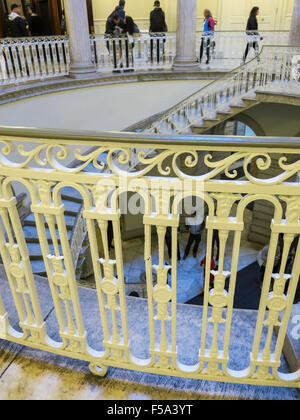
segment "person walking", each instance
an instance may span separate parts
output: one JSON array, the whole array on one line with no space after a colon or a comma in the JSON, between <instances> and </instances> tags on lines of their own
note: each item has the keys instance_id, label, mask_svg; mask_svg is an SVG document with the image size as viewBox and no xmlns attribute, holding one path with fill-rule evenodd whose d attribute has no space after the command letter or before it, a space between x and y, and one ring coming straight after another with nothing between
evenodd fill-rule
<instances>
[{"instance_id":1,"label":"person walking","mask_svg":"<svg viewBox=\"0 0 300 420\"><path fill-rule=\"evenodd\" d=\"M45 35L44 26L43 21L40 16L37 15L34 7L30 6L31 7L28 7L29 20L28 18L29 30L32 37Z\"/></svg>"},{"instance_id":2,"label":"person walking","mask_svg":"<svg viewBox=\"0 0 300 420\"><path fill-rule=\"evenodd\" d=\"M259 53L259 47L258 40L260 40L264 39L259 35L258 30L258 24L257 17L259 14L259 7L253 7L250 13L249 20L248 18L246 30L247 38L247 45L243 58L242 63L244 64L246 61L246 59L251 48L253 48L255 52L255 56L257 57Z\"/></svg>"},{"instance_id":3,"label":"person walking","mask_svg":"<svg viewBox=\"0 0 300 420\"><path fill-rule=\"evenodd\" d=\"M173 258L172 257L172 229L171 227L167 227L165 238L166 243L168 252L169 259ZM181 260L180 247L179 240L177 237L177 258L179 262ZM180 233L179 229L178 228L177 233L178 237Z\"/></svg>"},{"instance_id":4,"label":"person walking","mask_svg":"<svg viewBox=\"0 0 300 420\"><path fill-rule=\"evenodd\" d=\"M28 37L28 32L26 28L26 24L24 19L21 16L22 11L20 6L14 3L11 6L11 12L8 17L8 36L10 37L17 38Z\"/></svg>"},{"instance_id":5,"label":"person walking","mask_svg":"<svg viewBox=\"0 0 300 420\"><path fill-rule=\"evenodd\" d=\"M186 224L189 228L189 232L190 232L188 241L186 247L183 259L184 260L187 258L190 252L191 247L194 243L193 251L193 255L195 259L196 258L198 250L201 240L202 233L205 227L205 222L202 216L195 213L191 218L187 218L186 220Z\"/></svg>"},{"instance_id":6,"label":"person walking","mask_svg":"<svg viewBox=\"0 0 300 420\"><path fill-rule=\"evenodd\" d=\"M207 58L206 64L209 64L210 58L210 52L214 42L213 40L214 34L215 26L217 23L213 18L211 13L209 9L205 9L204 11L204 15L203 32L201 39L200 54L200 64L203 58L204 48L206 48L206 52Z\"/></svg>"}]
</instances>

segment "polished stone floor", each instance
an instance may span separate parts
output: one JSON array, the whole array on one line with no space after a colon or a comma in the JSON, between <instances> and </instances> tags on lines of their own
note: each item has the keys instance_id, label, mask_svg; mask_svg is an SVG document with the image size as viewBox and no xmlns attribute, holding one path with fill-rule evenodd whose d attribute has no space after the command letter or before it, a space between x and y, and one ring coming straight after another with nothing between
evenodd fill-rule
<instances>
[{"instance_id":1,"label":"polished stone floor","mask_svg":"<svg viewBox=\"0 0 300 420\"><path fill-rule=\"evenodd\" d=\"M177 271L177 299L178 303L184 303L192 299L198 295L203 287L203 267L199 266L206 253L206 232L204 231L196 258L193 257L192 247L189 256L184 262L183 257L188 238L188 233L180 233L179 238L179 243L181 256L181 260L178 264ZM142 283L145 279L144 242L144 237L123 242L123 249L124 271L126 282L131 283ZM249 226L251 222L252 213L247 209L245 212L245 229L242 234L241 245L239 252L238 270L245 268L256 260L257 254L262 247L261 245L250 242L247 240ZM233 240L233 235L231 232L226 249L224 271L230 271L231 267ZM153 235L152 242L152 254L153 264L158 264L157 236ZM86 280L80 280L81 286L95 288L95 283L93 277ZM167 253L167 247L165 247L165 262L171 263ZM130 287L130 293L134 288ZM115 256L113 250L111 255Z\"/></svg>"},{"instance_id":2,"label":"polished stone floor","mask_svg":"<svg viewBox=\"0 0 300 420\"><path fill-rule=\"evenodd\" d=\"M114 368L110 368L105 378L94 377L89 371L88 363L28 348L0 340L0 400L123 400L137 400L141 399L158 400L241 399L300 400L297 390L286 388L258 387L225 383L218 383L168 377ZM202 308L198 306L180 304L197 294L202 286L203 277L199 264L205 253L206 238L204 234L196 259L191 256L178 266L178 308L177 313L178 357L180 362L191 365L197 362L201 334L202 316ZM230 369L244 370L249 364L252 339L255 330L257 311L234 310L230 346ZM133 354L143 359L149 357L149 339L147 301L142 299L128 298L127 306L130 337ZM96 350L101 350L103 336L96 292L92 289L93 279L86 284L90 287L79 287L79 292L85 326L88 333L88 344ZM144 272L143 238L124 242L123 247L125 270L125 276L133 281L139 282ZM56 316L47 280L41 279L36 282L48 333L53 340L60 341ZM4 271L0 268L0 292L10 319L11 325L18 330L18 318L9 289ZM244 230L239 258L239 270L253 262L260 247L247 241L247 229ZM300 312L300 305L296 305L289 326L289 334L297 356L300 360L300 327L299 336L294 334ZM226 249L225 270L229 270L232 254L232 236ZM188 234L183 232L180 237L181 254L183 254ZM156 239L153 237L153 261L157 256ZM281 371L289 372L286 361L282 358ZM207 344L211 343L213 330L208 328ZM250 219L249 213L246 219L246 226ZM159 343L159 330L156 338ZM170 330L166 332L170 339ZM168 261L167 251L164 256Z\"/></svg>"},{"instance_id":3,"label":"polished stone floor","mask_svg":"<svg viewBox=\"0 0 300 420\"><path fill-rule=\"evenodd\" d=\"M95 377L89 372L88 363L18 345L0 340L0 400L14 400L18 399L33 400L47 399L52 400L86 400L91 399L126 400L149 399L155 400L174 399L241 399L300 400L296 389L263 387L201 381L156 375L114 368L110 368L106 378ZM193 366L197 361L201 336L202 308L198 306L177 304L177 336L178 360L184 364ZM250 355L257 317L257 311L234 310L229 349L229 368L235 370L243 370L249 365ZM127 302L128 324L132 355L141 359L149 358L149 335L147 301L143 299L128 297ZM100 319L97 295L95 290L79 287L79 297L89 345L96 350L102 350L103 334ZM47 280L36 278L36 284L49 336L56 341L60 341L57 321ZM18 319L5 276L4 271L0 269L0 291L12 326L18 330ZM210 324L207 331L207 349L211 345L214 327ZM290 372L286 362L282 356L280 372ZM221 344L224 336L224 328L220 328L219 339ZM159 329L156 323L156 342L160 339ZM167 337L170 341L170 329L167 327ZM122 327L120 317L118 317L118 328ZM296 350L299 359L299 341ZM272 341L272 348L275 344L275 335ZM111 329L111 320L108 321Z\"/></svg>"}]
</instances>

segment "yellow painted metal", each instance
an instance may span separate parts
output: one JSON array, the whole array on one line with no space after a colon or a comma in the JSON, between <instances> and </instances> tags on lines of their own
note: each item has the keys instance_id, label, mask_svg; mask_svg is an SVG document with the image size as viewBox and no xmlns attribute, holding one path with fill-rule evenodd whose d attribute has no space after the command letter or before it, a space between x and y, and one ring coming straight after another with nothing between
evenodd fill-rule
<instances>
[{"instance_id":1,"label":"yellow painted metal","mask_svg":"<svg viewBox=\"0 0 300 420\"><path fill-rule=\"evenodd\" d=\"M300 234L300 183L295 179L300 170L300 143L299 139L241 138L181 136L176 137L139 134L107 133L103 134L44 132L3 128L0 132L0 253L19 318L21 333L11 327L3 301L0 295L0 337L6 340L89 362L92 373L104 376L110 366L152 373L207 380L300 388L300 371L287 374L280 373L281 356L300 272L300 246L297 251L292 275L284 274L290 245L295 236ZM199 197L207 203L207 261L199 361L194 367L178 362L177 335L177 232L180 202L190 195ZM249 366L245 371L235 371L228 368L234 296L241 237L244 226L244 213L247 206L257 200L266 200L273 204L274 210L268 259ZM132 358L126 303L119 200L121 194L127 191L138 192L145 202L145 245L144 252L147 287L149 323L149 359ZM83 213L90 245L103 333L103 351L96 351L89 346L76 279L71 247L68 239L61 190L67 186L75 188L83 197ZM29 193L59 327L61 342L55 342L47 336L47 322L43 318L23 231L12 187L13 182L22 183ZM215 288L209 292L210 260L214 229L220 233L220 257L218 269L214 272ZM284 245L280 273L274 274L273 269L279 233L284 235ZM164 258L165 234L169 226L172 232L172 265L166 264ZM253 165L257 165L260 174L272 164L281 170L280 175L270 179L253 175ZM231 232L234 239L230 272L224 269L225 251ZM115 245L115 258L108 247L108 222L112 222ZM153 263L153 229L157 232L158 248L157 264ZM238 162L244 170L244 180L237 180L237 173L230 168ZM54 250L50 252L45 230L45 220L49 227ZM275 349L271 348L274 329L280 326ZM99 249L97 238L97 226L99 226L104 252ZM214 324L212 341L208 344L207 333L210 324ZM213 159L215 153L227 153L225 158ZM230 289L225 292L225 280L230 275ZM225 323L225 332L220 346L220 330ZM286 296L283 290L288 279L290 284ZM171 267L172 283L168 284L168 272ZM187 175L191 167L196 169L195 175ZM153 285L153 270L157 276L157 284ZM145 156L144 148L152 149L152 153ZM165 214L166 202L170 204L170 211ZM272 278L274 283L273 292L269 294ZM201 174L197 175L197 166L201 165ZM70 158L77 162L69 167ZM56 227L58 231L61 249L58 242Z\"/></svg>"}]
</instances>

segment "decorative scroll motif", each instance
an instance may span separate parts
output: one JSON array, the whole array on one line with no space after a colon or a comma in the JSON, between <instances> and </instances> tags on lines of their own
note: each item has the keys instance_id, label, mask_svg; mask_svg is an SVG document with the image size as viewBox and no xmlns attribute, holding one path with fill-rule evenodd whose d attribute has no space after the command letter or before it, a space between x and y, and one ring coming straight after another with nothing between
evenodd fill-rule
<instances>
[{"instance_id":1,"label":"decorative scroll motif","mask_svg":"<svg viewBox=\"0 0 300 420\"><path fill-rule=\"evenodd\" d=\"M120 134L119 140L107 133L108 139L91 142L92 151L86 152L86 139L73 141L61 139L56 141L14 137L1 137L2 145L0 156L0 253L17 312L22 333L16 331L9 322L5 304L0 295L0 337L20 344L87 361L94 375L104 376L110 366L153 373L193 378L253 384L300 387L300 373L286 374L280 371L282 352L300 273L300 247L298 247L292 272L288 274L286 267L291 243L300 232L299 182L295 178L299 163L300 147L297 139L292 146L279 145L275 150L266 143L263 153L257 150L260 144L254 140L247 145L240 146L227 140L222 144L188 138L171 142L155 139L156 155L146 155L143 149L151 146L149 138L133 138ZM228 368L231 359L229 351L234 319L234 300L242 231L244 227L244 212L248 205L258 200L267 200L274 205L274 217L270 227L272 233L257 319L254 340L248 343L252 348L248 369L241 371ZM206 274L203 307L199 311L201 340L196 350L195 365L182 364L177 345L180 319L177 302L177 232L180 214L179 203L186 197L199 197L209 207L205 223L207 248L206 253ZM150 341L147 358L132 356L128 320L121 233L121 195L125 192L137 192L144 200L144 254L147 288L147 300L141 301L147 306L149 326L143 332L143 338ZM77 255L69 241L61 192L67 186L78 189L83 199L83 205L77 228L81 237L87 232L89 240L101 322L99 341L103 350L97 351L88 345L88 336L82 314L83 299L76 283L73 256ZM15 181L23 185L29 193L59 329L60 340L56 343L48 337L42 313L14 195L10 186ZM276 164L283 174L269 179L255 178L248 168L255 160L258 170L257 178L271 165ZM220 248L218 268L211 269L212 244L215 231L219 236ZM284 238L281 265L275 269L274 264L279 237ZM171 229L171 263L165 261L166 229ZM236 167L239 162L244 170L244 178L237 181ZM229 237L233 239L231 263L227 265ZM77 165L70 169L65 162L76 156ZM214 287L209 291L210 275L214 275ZM202 163L209 170L196 174ZM114 248L109 247L111 230L113 234ZM226 155L223 159L215 157L214 152ZM138 161L138 166L130 167L129 161ZM202 190L197 189L198 180L202 182ZM157 239L158 255L153 244ZM192 167L196 175L187 174Z\"/></svg>"},{"instance_id":2,"label":"decorative scroll motif","mask_svg":"<svg viewBox=\"0 0 300 420\"><path fill-rule=\"evenodd\" d=\"M104 145L96 148L88 154L79 149L74 150L66 144L40 144L26 151L23 143L15 148L13 143L0 137L0 142L3 146L0 152L0 167L7 168L13 166L17 169L29 168L33 166L41 170L47 171L49 166L57 171L68 174L81 174L90 164L100 174L109 173L121 176L125 175L130 179L144 176L156 169L160 175L167 177L175 174L178 178L203 182L214 179L224 174L229 179L235 180L238 174L236 170L230 170L234 165L243 168L245 177L251 184L265 185L267 179L254 177L249 169L250 163L254 162L261 174L269 169L272 163L272 157L271 153L252 151L236 152L220 160L214 160L211 152L206 151L207 148L203 147L196 149L186 147L176 151L168 149L164 150L163 146L151 153L155 157L149 157L149 152L139 149L134 149L129 146L110 148ZM296 176L300 171L300 159L291 151L277 160L278 171L282 170L281 174L268 179L268 185L278 185ZM199 168L201 174L197 175L197 169L193 176L185 174L189 168ZM66 160L73 156L77 163L74 167L70 168ZM203 157L204 167L199 157ZM287 160L294 163L286 164ZM182 156L184 165L182 166ZM202 170L205 166L206 171Z\"/></svg>"}]
</instances>

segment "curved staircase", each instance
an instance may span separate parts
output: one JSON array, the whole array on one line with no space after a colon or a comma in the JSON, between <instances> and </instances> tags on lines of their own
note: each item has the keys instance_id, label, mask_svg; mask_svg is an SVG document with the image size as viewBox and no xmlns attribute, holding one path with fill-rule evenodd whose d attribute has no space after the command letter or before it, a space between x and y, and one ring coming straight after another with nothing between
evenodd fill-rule
<instances>
[{"instance_id":1,"label":"curved staircase","mask_svg":"<svg viewBox=\"0 0 300 420\"><path fill-rule=\"evenodd\" d=\"M300 47L272 47L268 46L263 48L259 56L239 67L217 80L209 84L167 111L152 123L145 127L144 132L148 133L177 135L195 132L201 134L241 112L254 106L261 102L259 91L266 89L272 93L300 93L300 86L299 81L294 79L294 57L300 54Z\"/></svg>"}]
</instances>

